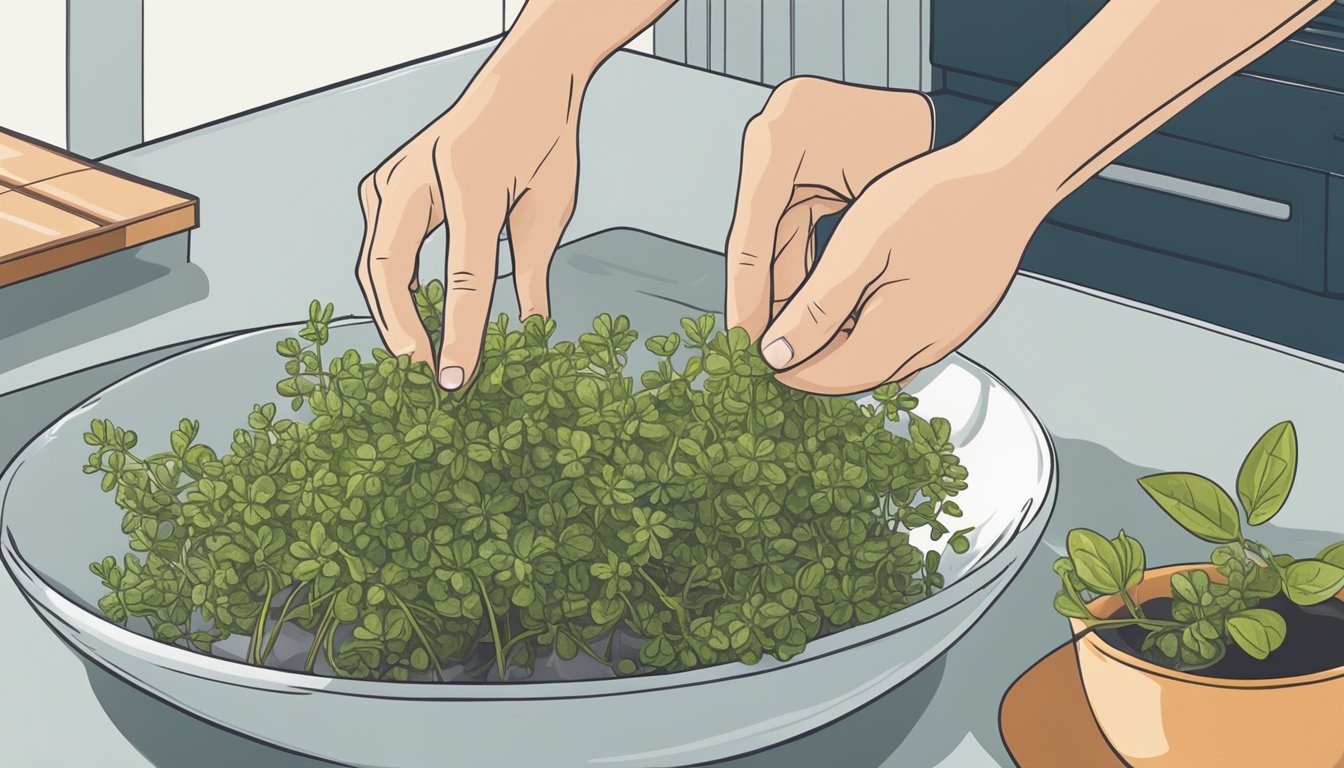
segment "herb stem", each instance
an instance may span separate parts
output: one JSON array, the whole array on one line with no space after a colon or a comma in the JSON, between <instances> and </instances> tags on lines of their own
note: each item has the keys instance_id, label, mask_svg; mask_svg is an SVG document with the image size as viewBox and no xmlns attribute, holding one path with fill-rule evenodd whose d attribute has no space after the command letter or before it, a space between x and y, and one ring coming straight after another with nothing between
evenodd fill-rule
<instances>
[{"instance_id":1,"label":"herb stem","mask_svg":"<svg viewBox=\"0 0 1344 768\"><path fill-rule=\"evenodd\" d=\"M1174 621L1155 619L1138 619L1127 618L1123 619L1107 619L1085 620L1089 628L1132 625L1138 625L1150 630L1180 627L1184 625Z\"/></svg>"},{"instance_id":2,"label":"herb stem","mask_svg":"<svg viewBox=\"0 0 1344 768\"><path fill-rule=\"evenodd\" d=\"M1118 594L1132 617L1138 620L1145 620L1146 618L1141 608L1131 597L1126 589L1121 589Z\"/></svg>"},{"instance_id":3,"label":"herb stem","mask_svg":"<svg viewBox=\"0 0 1344 768\"><path fill-rule=\"evenodd\" d=\"M249 646L247 657L250 664L261 664L259 655L266 624L268 613L273 596L273 575L268 571L266 575L266 590L265 597L259 608L257 619Z\"/></svg>"},{"instance_id":4,"label":"herb stem","mask_svg":"<svg viewBox=\"0 0 1344 768\"><path fill-rule=\"evenodd\" d=\"M388 594L390 594L406 616L411 627L434 666L435 677L438 681L443 682L442 665L414 614L398 594L389 590Z\"/></svg>"},{"instance_id":5,"label":"herb stem","mask_svg":"<svg viewBox=\"0 0 1344 768\"><path fill-rule=\"evenodd\" d=\"M340 625L339 621L333 619L330 624L325 636L325 655L328 663L333 672L342 677L349 677L350 675L337 665L337 657L334 651L334 636L336 631Z\"/></svg>"},{"instance_id":6,"label":"herb stem","mask_svg":"<svg viewBox=\"0 0 1344 768\"><path fill-rule=\"evenodd\" d=\"M314 640L307 657L304 669L306 673L311 673L313 669L318 652L323 643L324 636L327 629L328 623L332 620L335 602L334 600L328 603L327 610L324 615L315 634Z\"/></svg>"},{"instance_id":7,"label":"herb stem","mask_svg":"<svg viewBox=\"0 0 1344 768\"><path fill-rule=\"evenodd\" d=\"M484 583L479 576L474 576L480 590L485 605L491 631L492 639L496 653L496 662L497 670L501 683L504 679L505 670L502 645L495 614L489 598L488 591Z\"/></svg>"},{"instance_id":8,"label":"herb stem","mask_svg":"<svg viewBox=\"0 0 1344 768\"><path fill-rule=\"evenodd\" d=\"M674 612L677 617L679 626L684 634L689 634L687 619L685 612L684 607L674 599L667 595L652 577L651 578L641 565L637 570L645 580L654 590L665 605Z\"/></svg>"},{"instance_id":9,"label":"herb stem","mask_svg":"<svg viewBox=\"0 0 1344 768\"><path fill-rule=\"evenodd\" d=\"M506 667L511 658L513 650L520 642L543 633L546 629L543 627L522 632L511 638L508 642L503 645L502 652L505 657L505 663Z\"/></svg>"},{"instance_id":10,"label":"herb stem","mask_svg":"<svg viewBox=\"0 0 1344 768\"><path fill-rule=\"evenodd\" d=\"M297 595L308 582L294 586L284 604L279 615L277 622L273 628L264 650L261 655L258 663L265 664L277 641L279 633L284 623L288 620L291 606Z\"/></svg>"},{"instance_id":11,"label":"herb stem","mask_svg":"<svg viewBox=\"0 0 1344 768\"><path fill-rule=\"evenodd\" d=\"M618 596L621 598L629 612L632 619L636 617L633 605L627 596L622 592L617 592Z\"/></svg>"},{"instance_id":12,"label":"herb stem","mask_svg":"<svg viewBox=\"0 0 1344 768\"><path fill-rule=\"evenodd\" d=\"M607 667L611 668L610 663L597 654L582 638L575 635L564 627L558 629L565 634L573 641L580 651Z\"/></svg>"}]
</instances>

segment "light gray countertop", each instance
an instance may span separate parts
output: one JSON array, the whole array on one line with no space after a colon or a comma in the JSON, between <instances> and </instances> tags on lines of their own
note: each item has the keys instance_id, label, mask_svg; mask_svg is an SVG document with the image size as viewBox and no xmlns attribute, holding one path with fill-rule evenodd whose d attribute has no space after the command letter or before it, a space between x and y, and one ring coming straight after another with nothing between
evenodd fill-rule
<instances>
[{"instance_id":1,"label":"light gray countertop","mask_svg":"<svg viewBox=\"0 0 1344 768\"><path fill-rule=\"evenodd\" d=\"M1150 563L1185 561L1203 556L1141 493L1133 479L1156 468L1193 470L1229 483L1247 447L1270 423L1292 418L1298 426L1301 458L1298 482L1280 527L1265 532L1270 544L1312 552L1340 523L1336 476L1344 462L1344 374L1340 367L1031 276L1021 276L990 322L961 350L1005 379L1051 430L1059 453L1060 490L1054 518L1032 560L988 615L940 661L876 703L821 731L770 751L728 762L734 766L1011 766L996 728L998 703L1006 687L1037 658L1067 639L1066 627L1049 606L1056 579L1049 567L1069 528L1085 524L1112 533L1121 526L1146 543ZM309 96L120 154L110 164L201 196L201 228L191 234L191 264L163 261L162 250L118 255L0 291L0 453L0 465L36 431L95 389L147 363L153 355L108 365L73 378L66 374L160 347L247 327L297 320L310 296L324 297L346 312L364 311L352 273L362 225L354 186L385 154L438 113L467 82L489 48L485 45ZM741 128L769 93L760 87L623 52L610 60L594 82L583 109L581 198L567 240L618 227L633 227L714 251L721 247L731 214ZM131 768L211 767L318 765L203 725L85 664L41 624L6 576L0 579L0 656L10 661L0 679L0 765L19 767L84 765ZM722 301L722 257L682 247L687 259L636 273L619 264L585 263L579 242L558 263L553 304L562 312L568 292L611 277L651 294L670 296L658 286L675 283L712 309ZM424 272L431 274L443 251L441 233L425 245ZM496 292L499 308L512 308L512 292ZM612 311L640 296L612 297Z\"/></svg>"}]
</instances>

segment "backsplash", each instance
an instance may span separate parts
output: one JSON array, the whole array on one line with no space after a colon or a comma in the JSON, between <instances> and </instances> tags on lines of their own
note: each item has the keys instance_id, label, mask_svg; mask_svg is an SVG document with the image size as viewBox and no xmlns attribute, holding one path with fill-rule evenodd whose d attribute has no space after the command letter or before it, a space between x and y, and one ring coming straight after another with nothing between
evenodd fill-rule
<instances>
[{"instance_id":1,"label":"backsplash","mask_svg":"<svg viewBox=\"0 0 1344 768\"><path fill-rule=\"evenodd\" d=\"M792 75L815 75L859 84L929 90L933 87L927 52L927 0L680 0L655 25L653 47L659 57L773 86Z\"/></svg>"}]
</instances>

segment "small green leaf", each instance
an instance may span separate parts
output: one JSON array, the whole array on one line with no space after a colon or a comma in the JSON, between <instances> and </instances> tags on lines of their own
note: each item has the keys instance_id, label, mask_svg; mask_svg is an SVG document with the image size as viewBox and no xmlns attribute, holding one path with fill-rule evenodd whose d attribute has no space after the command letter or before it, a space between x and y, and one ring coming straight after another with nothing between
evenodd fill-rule
<instances>
[{"instance_id":1,"label":"small green leaf","mask_svg":"<svg viewBox=\"0 0 1344 768\"><path fill-rule=\"evenodd\" d=\"M1317 554L1315 559L1321 560L1336 566L1344 567L1344 540L1326 547Z\"/></svg>"},{"instance_id":2,"label":"small green leaf","mask_svg":"<svg viewBox=\"0 0 1344 768\"><path fill-rule=\"evenodd\" d=\"M1344 587L1344 568L1322 560L1306 559L1294 562L1285 569L1282 576L1285 594L1296 604L1306 606L1318 604L1337 595Z\"/></svg>"},{"instance_id":3,"label":"small green leaf","mask_svg":"<svg viewBox=\"0 0 1344 768\"><path fill-rule=\"evenodd\" d=\"M1066 590L1059 590L1054 599L1054 606L1057 612L1066 617L1085 619L1095 618L1082 603L1077 600L1074 595Z\"/></svg>"},{"instance_id":4,"label":"small green leaf","mask_svg":"<svg viewBox=\"0 0 1344 768\"><path fill-rule=\"evenodd\" d=\"M1234 502L1222 488L1208 478L1188 473L1166 473L1144 477L1139 480L1140 485L1178 524L1199 538L1216 543L1226 543L1240 539L1240 520Z\"/></svg>"},{"instance_id":5,"label":"small green leaf","mask_svg":"<svg viewBox=\"0 0 1344 768\"><path fill-rule=\"evenodd\" d=\"M1121 568L1120 572L1123 576L1122 589L1127 590L1131 589L1138 585L1142 580L1146 565L1145 553L1140 543L1136 540L1128 536L1121 530L1116 538L1112 542L1120 562Z\"/></svg>"},{"instance_id":6,"label":"small green leaf","mask_svg":"<svg viewBox=\"0 0 1344 768\"><path fill-rule=\"evenodd\" d=\"M1241 466L1237 481L1237 491L1251 525L1259 525L1269 520L1280 510L1287 498L1294 482L1297 464L1297 440L1293 422L1285 421L1270 428L1254 445Z\"/></svg>"},{"instance_id":7,"label":"small green leaf","mask_svg":"<svg viewBox=\"0 0 1344 768\"><path fill-rule=\"evenodd\" d=\"M1278 613L1267 609L1255 608L1235 613L1226 620L1226 627L1233 640L1248 654L1257 659L1264 659L1275 650L1280 647L1286 636L1286 623Z\"/></svg>"},{"instance_id":8,"label":"small green leaf","mask_svg":"<svg viewBox=\"0 0 1344 768\"><path fill-rule=\"evenodd\" d=\"M1083 528L1070 530L1067 539L1068 555L1073 562L1078 576L1093 591L1104 594L1113 594L1122 590L1126 577L1120 557L1111 541L1095 531Z\"/></svg>"}]
</instances>

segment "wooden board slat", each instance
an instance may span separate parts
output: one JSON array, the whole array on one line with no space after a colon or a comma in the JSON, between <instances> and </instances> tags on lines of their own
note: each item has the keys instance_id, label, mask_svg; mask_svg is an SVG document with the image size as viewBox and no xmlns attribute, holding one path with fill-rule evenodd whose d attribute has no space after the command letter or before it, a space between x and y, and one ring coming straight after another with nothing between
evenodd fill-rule
<instances>
[{"instance_id":1,"label":"wooden board slat","mask_svg":"<svg viewBox=\"0 0 1344 768\"><path fill-rule=\"evenodd\" d=\"M63 154L49 147L16 135L0 130L0 182L12 187L18 187L87 168L87 164L67 154Z\"/></svg>"},{"instance_id":2,"label":"wooden board slat","mask_svg":"<svg viewBox=\"0 0 1344 768\"><path fill-rule=\"evenodd\" d=\"M90 218L108 223L127 222L178 209L191 206L191 200L119 176L115 176L97 169L90 168L23 187L25 191L78 212Z\"/></svg>"},{"instance_id":3,"label":"wooden board slat","mask_svg":"<svg viewBox=\"0 0 1344 768\"><path fill-rule=\"evenodd\" d=\"M0 263L13 257L27 254L48 244L67 240L98 230L100 223L73 214L16 190L0 193L0 241L10 253L0 257Z\"/></svg>"},{"instance_id":4,"label":"wooden board slat","mask_svg":"<svg viewBox=\"0 0 1344 768\"><path fill-rule=\"evenodd\" d=\"M198 223L198 200L192 196L123 173L0 128L0 287L197 227Z\"/></svg>"}]
</instances>

